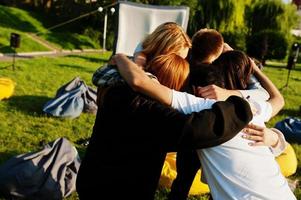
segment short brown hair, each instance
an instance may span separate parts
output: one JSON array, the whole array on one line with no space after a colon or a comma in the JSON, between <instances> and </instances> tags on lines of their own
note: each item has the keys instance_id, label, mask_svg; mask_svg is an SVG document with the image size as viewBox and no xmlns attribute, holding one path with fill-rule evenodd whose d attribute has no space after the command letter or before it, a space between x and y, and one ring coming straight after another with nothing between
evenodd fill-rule
<instances>
[{"instance_id":1,"label":"short brown hair","mask_svg":"<svg viewBox=\"0 0 301 200\"><path fill-rule=\"evenodd\" d=\"M148 71L156 76L161 84L166 86L172 89L179 90L181 90L185 84L187 80L189 73L189 63L184 59L180 56L174 53L169 54L157 56L152 60L151 61L146 68L146 71Z\"/></svg>"},{"instance_id":2,"label":"short brown hair","mask_svg":"<svg viewBox=\"0 0 301 200\"><path fill-rule=\"evenodd\" d=\"M221 54L223 48L224 40L221 34L217 31L213 29L202 29L197 32L196 32L192 38L192 46L191 55L192 63L202 63L208 59L209 58L213 56L216 58Z\"/></svg>"}]
</instances>

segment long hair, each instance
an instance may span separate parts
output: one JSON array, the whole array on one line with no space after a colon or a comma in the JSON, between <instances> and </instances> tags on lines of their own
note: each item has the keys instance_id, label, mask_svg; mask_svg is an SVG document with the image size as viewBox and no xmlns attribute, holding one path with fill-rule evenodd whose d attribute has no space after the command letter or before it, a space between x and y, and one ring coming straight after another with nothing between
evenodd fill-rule
<instances>
[{"instance_id":1,"label":"long hair","mask_svg":"<svg viewBox=\"0 0 301 200\"><path fill-rule=\"evenodd\" d=\"M145 38L142 44L143 49L142 53L146 55L147 59L148 62L152 60L154 58L159 55L168 54L173 52L175 53L179 52L181 48L187 47L189 48L191 47L191 43L190 39L181 26L173 22L167 22L160 25L149 35Z\"/></svg>"},{"instance_id":2,"label":"long hair","mask_svg":"<svg viewBox=\"0 0 301 200\"><path fill-rule=\"evenodd\" d=\"M155 75L158 79L161 84L166 86L172 89L179 90L183 88L186 83L189 73L189 65L187 61L178 55L174 53L170 53L172 54L161 55L156 57L150 62L146 68L146 72L147 71Z\"/></svg>"},{"instance_id":3,"label":"long hair","mask_svg":"<svg viewBox=\"0 0 301 200\"><path fill-rule=\"evenodd\" d=\"M246 89L247 87L248 82L252 73L253 73L253 69L251 65L250 58L244 53L240 51L234 50L232 51L228 51L224 53L216 60L212 63L215 65L222 68L225 80L225 88L228 89Z\"/></svg>"}]
</instances>

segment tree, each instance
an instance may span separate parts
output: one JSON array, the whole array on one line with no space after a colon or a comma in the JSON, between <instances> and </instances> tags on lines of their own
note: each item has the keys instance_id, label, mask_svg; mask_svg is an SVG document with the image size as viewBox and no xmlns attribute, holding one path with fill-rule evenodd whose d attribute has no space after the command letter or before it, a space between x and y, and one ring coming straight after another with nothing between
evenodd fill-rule
<instances>
[{"instance_id":1,"label":"tree","mask_svg":"<svg viewBox=\"0 0 301 200\"><path fill-rule=\"evenodd\" d=\"M267 59L281 59L285 58L287 52L288 42L283 32L274 30L264 30L248 37L247 40L247 51L248 55L249 55L256 58L262 62L264 64Z\"/></svg>"},{"instance_id":2,"label":"tree","mask_svg":"<svg viewBox=\"0 0 301 200\"><path fill-rule=\"evenodd\" d=\"M247 48L248 53L249 53L261 60L269 59L270 58L281 59L285 57L287 48L287 45L291 43L291 30L298 22L299 18L296 11L296 6L291 4L285 4L280 0L253 0L251 5L247 7L246 18L246 24L248 25ZM262 51L266 49L266 52Z\"/></svg>"}]
</instances>

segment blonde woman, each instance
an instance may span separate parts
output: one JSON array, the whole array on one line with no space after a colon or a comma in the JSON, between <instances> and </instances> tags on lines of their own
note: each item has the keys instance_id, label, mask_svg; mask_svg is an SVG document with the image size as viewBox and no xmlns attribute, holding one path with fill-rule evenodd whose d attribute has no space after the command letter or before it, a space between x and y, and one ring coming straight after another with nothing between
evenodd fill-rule
<instances>
[{"instance_id":1,"label":"blonde woman","mask_svg":"<svg viewBox=\"0 0 301 200\"><path fill-rule=\"evenodd\" d=\"M175 53L181 57L186 59L189 49L191 46L191 41L189 37L185 32L182 27L177 24L173 22L167 22L158 26L151 34L147 36L141 44L138 44L134 54L134 59L135 63L141 66L146 66L147 63L157 56L161 55L165 55L171 53Z\"/></svg>"},{"instance_id":2,"label":"blonde woman","mask_svg":"<svg viewBox=\"0 0 301 200\"><path fill-rule=\"evenodd\" d=\"M189 37L185 32L182 27L177 24L173 22L167 22L160 25L149 35L144 39L142 43L138 44L134 54L134 60L137 65L143 68L147 71L150 62L156 57L161 55L165 55L169 54L174 53L182 58L186 58L190 47L191 47L191 41ZM115 68L109 65L108 66L97 69L93 75L92 80L93 84L99 87L99 89L115 83L120 81L121 77ZM106 79L106 81L102 80Z\"/></svg>"}]
</instances>

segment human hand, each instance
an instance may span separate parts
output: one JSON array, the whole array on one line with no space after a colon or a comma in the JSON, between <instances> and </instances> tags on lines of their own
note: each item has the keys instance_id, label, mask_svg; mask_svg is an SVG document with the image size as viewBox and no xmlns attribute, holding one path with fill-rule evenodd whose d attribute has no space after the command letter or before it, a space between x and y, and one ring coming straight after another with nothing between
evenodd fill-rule
<instances>
[{"instance_id":1,"label":"human hand","mask_svg":"<svg viewBox=\"0 0 301 200\"><path fill-rule=\"evenodd\" d=\"M195 95L200 97L214 99L221 101L225 101L228 97L232 95L231 91L226 89L224 89L213 84L203 87L197 87Z\"/></svg>"},{"instance_id":2,"label":"human hand","mask_svg":"<svg viewBox=\"0 0 301 200\"><path fill-rule=\"evenodd\" d=\"M278 144L279 138L277 133L270 129L265 127L259 126L252 124L248 124L243 130L244 135L242 135L242 137L249 140L254 141L254 143L249 143L250 146L267 146L274 147Z\"/></svg>"},{"instance_id":3,"label":"human hand","mask_svg":"<svg viewBox=\"0 0 301 200\"><path fill-rule=\"evenodd\" d=\"M146 55L141 52L137 53L135 53L134 56L134 62L139 66L143 68L146 66L147 58L146 60Z\"/></svg>"},{"instance_id":4,"label":"human hand","mask_svg":"<svg viewBox=\"0 0 301 200\"><path fill-rule=\"evenodd\" d=\"M115 56L116 55L112 56L108 63L110 65L116 65L116 61Z\"/></svg>"},{"instance_id":5,"label":"human hand","mask_svg":"<svg viewBox=\"0 0 301 200\"><path fill-rule=\"evenodd\" d=\"M123 59L128 57L124 54L119 53L114 55L113 55L109 61L108 64L110 65L114 65L118 66L118 61L122 60Z\"/></svg>"}]
</instances>

